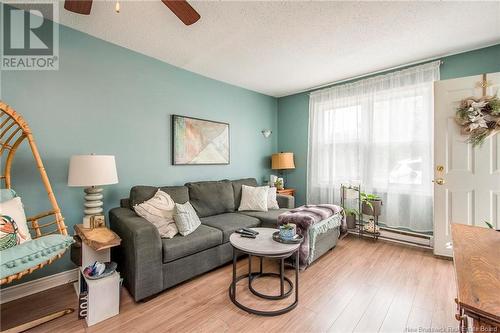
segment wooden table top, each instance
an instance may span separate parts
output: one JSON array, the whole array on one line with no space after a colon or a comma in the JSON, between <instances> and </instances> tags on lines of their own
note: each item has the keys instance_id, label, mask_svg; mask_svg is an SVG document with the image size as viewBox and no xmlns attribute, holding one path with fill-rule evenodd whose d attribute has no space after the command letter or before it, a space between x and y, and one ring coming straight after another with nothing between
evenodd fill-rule
<instances>
[{"instance_id":1,"label":"wooden table top","mask_svg":"<svg viewBox=\"0 0 500 333\"><path fill-rule=\"evenodd\" d=\"M453 253L457 284L458 300L459 304L467 311L486 317L495 321L500 322L500 232L491 229L459 224L452 224Z\"/></svg>"},{"instance_id":2,"label":"wooden table top","mask_svg":"<svg viewBox=\"0 0 500 333\"><path fill-rule=\"evenodd\" d=\"M109 248L120 245L121 239L118 235L106 227L95 228L91 229L83 227L83 224L78 224L73 227L76 233L82 240L86 244L92 248L97 251Z\"/></svg>"}]
</instances>

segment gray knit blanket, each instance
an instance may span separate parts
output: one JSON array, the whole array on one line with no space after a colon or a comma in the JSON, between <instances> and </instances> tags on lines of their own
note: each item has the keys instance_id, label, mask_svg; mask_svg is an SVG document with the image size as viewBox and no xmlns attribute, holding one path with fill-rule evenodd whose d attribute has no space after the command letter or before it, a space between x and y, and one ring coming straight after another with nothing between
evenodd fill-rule
<instances>
[{"instance_id":1,"label":"gray knit blanket","mask_svg":"<svg viewBox=\"0 0 500 333\"><path fill-rule=\"evenodd\" d=\"M310 242L310 236L315 238L315 234L311 235L310 230L312 230L314 225L318 224L320 222L328 219L332 221L331 223L324 224L324 230L315 230L315 232L325 232L329 229L340 225L340 222L343 218L343 209L337 205L329 204L322 204L320 205L305 205L283 213L278 216L278 226L283 224L292 223L296 225L297 233L303 236L304 239L299 248L299 259L300 267L303 268L307 266L312 258L312 254L314 251L315 242ZM338 215L339 219L331 219L333 215Z\"/></svg>"}]
</instances>

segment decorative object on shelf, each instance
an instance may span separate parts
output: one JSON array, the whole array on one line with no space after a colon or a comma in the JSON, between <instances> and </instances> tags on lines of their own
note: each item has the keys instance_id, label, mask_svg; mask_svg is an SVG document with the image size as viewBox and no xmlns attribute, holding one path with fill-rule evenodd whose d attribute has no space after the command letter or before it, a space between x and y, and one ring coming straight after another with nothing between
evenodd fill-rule
<instances>
[{"instance_id":1,"label":"decorative object on shelf","mask_svg":"<svg viewBox=\"0 0 500 333\"><path fill-rule=\"evenodd\" d=\"M345 214L346 220L346 224L348 229L355 229L356 227L357 220L359 213L358 209L348 208L343 210Z\"/></svg>"},{"instance_id":2,"label":"decorative object on shelf","mask_svg":"<svg viewBox=\"0 0 500 333\"><path fill-rule=\"evenodd\" d=\"M283 185L284 181L283 178L277 178L275 182L274 181L274 185L277 189L278 190L283 190L284 188L284 183Z\"/></svg>"},{"instance_id":3,"label":"decorative object on shelf","mask_svg":"<svg viewBox=\"0 0 500 333\"><path fill-rule=\"evenodd\" d=\"M269 138L271 136L272 132L270 129L265 129L261 131L262 135L266 138Z\"/></svg>"},{"instance_id":4,"label":"decorative object on shelf","mask_svg":"<svg viewBox=\"0 0 500 333\"><path fill-rule=\"evenodd\" d=\"M367 215L380 216L381 214L381 207L383 203L382 202L381 198L375 194L368 194L364 192L361 192L362 208L362 213Z\"/></svg>"},{"instance_id":5,"label":"decorative object on shelf","mask_svg":"<svg viewBox=\"0 0 500 333\"><path fill-rule=\"evenodd\" d=\"M270 179L269 181L271 185L271 186L275 186L275 184L278 178L276 175L270 175L269 179Z\"/></svg>"},{"instance_id":6,"label":"decorative object on shelf","mask_svg":"<svg viewBox=\"0 0 500 333\"><path fill-rule=\"evenodd\" d=\"M221 122L200 119L176 115L172 115L172 165L197 165L226 164L230 164L230 139L229 124Z\"/></svg>"},{"instance_id":7,"label":"decorative object on shelf","mask_svg":"<svg viewBox=\"0 0 500 333\"><path fill-rule=\"evenodd\" d=\"M472 147L481 146L485 139L496 134L500 131L500 99L496 96L484 96L480 98L469 97L461 101L456 113L456 121L461 127L461 134L468 136L467 142L472 144Z\"/></svg>"},{"instance_id":8,"label":"decorative object on shelf","mask_svg":"<svg viewBox=\"0 0 500 333\"><path fill-rule=\"evenodd\" d=\"M372 218L370 218L368 223L364 225L364 231L371 234L378 234L380 231L379 226L376 224L374 219Z\"/></svg>"},{"instance_id":9,"label":"decorative object on shelf","mask_svg":"<svg viewBox=\"0 0 500 333\"><path fill-rule=\"evenodd\" d=\"M116 271L117 265L115 262L107 262L103 263L98 261L95 261L93 265L88 265L83 271L84 276L88 279L93 280L95 280L103 278L108 276L112 274Z\"/></svg>"},{"instance_id":10,"label":"decorative object on shelf","mask_svg":"<svg viewBox=\"0 0 500 333\"><path fill-rule=\"evenodd\" d=\"M91 228L91 217L95 215L102 215L103 211L103 200L102 188L97 186L114 184L118 183L118 179L115 160L115 157L111 155L76 155L71 157L69 165L68 186L79 187L84 187L85 196L84 211L85 216L83 222L85 228Z\"/></svg>"},{"instance_id":11,"label":"decorative object on shelf","mask_svg":"<svg viewBox=\"0 0 500 333\"><path fill-rule=\"evenodd\" d=\"M296 226L297 225L288 223L279 226L279 235L281 239L286 240L292 240L296 234Z\"/></svg>"},{"instance_id":12,"label":"decorative object on shelf","mask_svg":"<svg viewBox=\"0 0 500 333\"><path fill-rule=\"evenodd\" d=\"M282 152L274 154L273 154L271 159L272 161L271 166L273 170L278 170L279 175L284 175L285 179L283 183L283 186L285 186L287 182L286 179L286 175L283 170L286 170L295 169L294 158L294 154L291 152Z\"/></svg>"},{"instance_id":13,"label":"decorative object on shelf","mask_svg":"<svg viewBox=\"0 0 500 333\"><path fill-rule=\"evenodd\" d=\"M90 219L90 228L101 228L106 226L105 223L105 216L103 215L92 215Z\"/></svg>"}]
</instances>

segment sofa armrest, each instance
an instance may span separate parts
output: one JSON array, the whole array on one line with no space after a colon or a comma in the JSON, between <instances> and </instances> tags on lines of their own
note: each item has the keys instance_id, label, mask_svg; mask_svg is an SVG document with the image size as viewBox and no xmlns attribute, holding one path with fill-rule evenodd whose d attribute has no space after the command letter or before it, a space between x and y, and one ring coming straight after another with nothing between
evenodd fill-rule
<instances>
[{"instance_id":1,"label":"sofa armrest","mask_svg":"<svg viewBox=\"0 0 500 333\"><path fill-rule=\"evenodd\" d=\"M290 209L295 208L295 199L293 196L277 194L277 198L278 206L281 208L288 208Z\"/></svg>"},{"instance_id":2,"label":"sofa armrest","mask_svg":"<svg viewBox=\"0 0 500 333\"><path fill-rule=\"evenodd\" d=\"M125 285L133 296L136 301L155 294L163 290L162 261L162 242L157 228L151 223L136 214L133 210L126 208L114 208L109 212L110 222L110 228L122 238L121 245L112 249L112 259L118 263L118 269L123 276Z\"/></svg>"}]
</instances>

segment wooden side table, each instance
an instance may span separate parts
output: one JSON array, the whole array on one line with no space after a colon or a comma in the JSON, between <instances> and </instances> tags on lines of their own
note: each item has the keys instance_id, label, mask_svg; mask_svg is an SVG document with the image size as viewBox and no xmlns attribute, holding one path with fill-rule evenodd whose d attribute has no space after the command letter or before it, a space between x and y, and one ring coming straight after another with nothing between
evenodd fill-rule
<instances>
[{"instance_id":1,"label":"wooden side table","mask_svg":"<svg viewBox=\"0 0 500 333\"><path fill-rule=\"evenodd\" d=\"M90 229L84 228L82 224L74 225L75 233L82 239L81 260L81 264L79 278L76 287L79 300L79 305L78 314L81 319L85 318L88 326L91 326L106 319L119 314L120 278L120 274L116 272L109 276L95 280L87 279L83 274L84 268L92 264L96 261L102 262L106 262L110 261L110 248L121 244L121 238L111 230L105 227Z\"/></svg>"},{"instance_id":2,"label":"wooden side table","mask_svg":"<svg viewBox=\"0 0 500 333\"><path fill-rule=\"evenodd\" d=\"M286 188L288 189L277 190L277 194L293 196L295 196L295 189L291 188Z\"/></svg>"}]
</instances>

